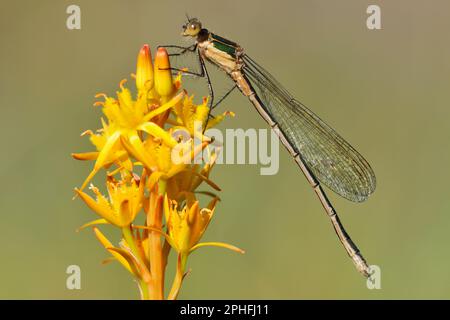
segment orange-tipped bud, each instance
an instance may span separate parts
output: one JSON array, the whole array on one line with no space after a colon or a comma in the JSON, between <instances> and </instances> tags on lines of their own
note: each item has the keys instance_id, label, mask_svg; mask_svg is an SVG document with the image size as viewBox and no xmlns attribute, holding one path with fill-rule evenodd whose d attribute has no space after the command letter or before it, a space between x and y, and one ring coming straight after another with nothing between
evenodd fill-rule
<instances>
[{"instance_id":1,"label":"orange-tipped bud","mask_svg":"<svg viewBox=\"0 0 450 320\"><path fill-rule=\"evenodd\" d=\"M150 50L148 45L146 43L141 49L138 56L136 74L136 85L139 90L145 89L150 90L153 86L153 68Z\"/></svg>"},{"instance_id":2,"label":"orange-tipped bud","mask_svg":"<svg viewBox=\"0 0 450 320\"><path fill-rule=\"evenodd\" d=\"M160 96L170 96L174 92L175 88L173 84L172 76L170 68L170 63L168 54L166 48L159 48L156 54L155 61L154 71L155 75L155 88L157 92Z\"/></svg>"}]
</instances>

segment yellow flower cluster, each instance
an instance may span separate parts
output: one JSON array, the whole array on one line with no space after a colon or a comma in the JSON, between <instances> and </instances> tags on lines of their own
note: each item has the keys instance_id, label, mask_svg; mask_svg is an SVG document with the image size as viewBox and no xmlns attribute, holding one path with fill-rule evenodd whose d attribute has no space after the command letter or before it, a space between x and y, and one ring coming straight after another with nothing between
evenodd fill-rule
<instances>
[{"instance_id":1,"label":"yellow flower cluster","mask_svg":"<svg viewBox=\"0 0 450 320\"><path fill-rule=\"evenodd\" d=\"M217 125L229 112L208 120L207 98L199 105L194 104L193 99L181 87L181 73L173 79L168 53L163 47L158 49L153 63L148 45L144 45L139 52L135 78L137 91L135 100L122 79L116 99L101 93L95 97L104 99L93 104L101 107L104 116L101 120L102 128L94 132L87 130L81 135L88 135L97 151L73 154L74 159L95 161L93 169L76 193L100 218L85 224L82 228L93 227L96 236L101 243L138 281L142 299L176 299L186 273L186 262L189 254L200 247L209 245L223 247L242 253L241 249L224 243L200 241L214 213L219 198L212 192L202 192L213 198L204 209L197 198L197 188L204 182L218 192L220 188L208 178L217 158L217 150L211 147L212 140L203 134L203 128ZM171 249L175 250L178 257L177 270L167 298L164 293L165 271ZM108 224L120 228L122 237L119 246L114 246L97 227L101 224ZM93 177L103 169L106 173L107 196L103 195L98 188L90 184ZM205 152L210 156L201 164L193 163L193 159ZM88 184L94 197L83 191ZM141 212L145 223L136 223ZM195 143L195 139L200 139L201 143Z\"/></svg>"}]
</instances>

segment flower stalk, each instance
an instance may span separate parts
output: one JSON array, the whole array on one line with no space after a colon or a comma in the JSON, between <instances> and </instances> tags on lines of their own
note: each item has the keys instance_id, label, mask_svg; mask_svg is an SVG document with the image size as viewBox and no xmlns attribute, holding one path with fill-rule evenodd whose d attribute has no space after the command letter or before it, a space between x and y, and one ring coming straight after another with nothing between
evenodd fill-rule
<instances>
[{"instance_id":1,"label":"flower stalk","mask_svg":"<svg viewBox=\"0 0 450 320\"><path fill-rule=\"evenodd\" d=\"M149 45L144 45L139 52L136 72L134 76L137 93L135 98L127 87L125 79L120 82L117 97L110 97L103 93L96 95L100 100L93 105L102 108L101 128L96 131L87 130L81 136L88 136L96 150L72 155L75 160L94 161L93 168L79 188L75 189L76 195L99 217L79 228L92 227L95 235L104 248L131 274L138 284L142 300L176 299L180 293L183 281L187 275L186 269L190 253L204 246L218 246L242 253L241 249L222 242L200 242L214 214L219 198L214 192L221 190L209 177L220 149L213 146L213 140L205 135L203 129L216 125L232 112L226 112L208 121L207 97L198 106L182 87L181 74L173 78L167 50L159 48L152 62ZM170 261L169 256L172 249L176 252L176 271L169 291L165 290L166 269ZM115 247L100 230L99 226L119 229L122 240ZM106 180L106 194L90 183L93 177L105 172ZM199 164L193 160L204 154L210 155ZM198 196L212 198L206 206L201 204L205 201ZM199 191L202 186L214 190ZM180 139L180 133L189 138Z\"/></svg>"}]
</instances>

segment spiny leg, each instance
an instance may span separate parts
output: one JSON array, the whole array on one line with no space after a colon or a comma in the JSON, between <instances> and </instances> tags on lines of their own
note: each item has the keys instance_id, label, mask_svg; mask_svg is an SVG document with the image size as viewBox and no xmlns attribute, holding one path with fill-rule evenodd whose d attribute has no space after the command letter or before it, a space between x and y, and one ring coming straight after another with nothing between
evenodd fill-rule
<instances>
[{"instance_id":1,"label":"spiny leg","mask_svg":"<svg viewBox=\"0 0 450 320\"><path fill-rule=\"evenodd\" d=\"M177 53L173 53L168 55L171 56L179 56L184 54L187 52L195 52L197 49L197 44L193 44L193 45L186 47L175 45L160 45L156 48L158 49L162 47L163 48L168 48L181 49L181 51Z\"/></svg>"},{"instance_id":2,"label":"spiny leg","mask_svg":"<svg viewBox=\"0 0 450 320\"><path fill-rule=\"evenodd\" d=\"M211 112L213 108L214 104L214 92L208 71L206 67L205 63L203 59L196 49L196 44L195 47L188 47L186 48L178 46L164 46L167 47L171 47L176 48L183 49L183 51L179 53L173 55L182 55L189 51L196 51L201 72L198 73L172 67L164 70L170 70L180 72L184 74L189 75L194 77L205 78L207 82L210 99L209 104L209 110L208 115L203 133L205 131L209 120L211 116Z\"/></svg>"},{"instance_id":3,"label":"spiny leg","mask_svg":"<svg viewBox=\"0 0 450 320\"><path fill-rule=\"evenodd\" d=\"M169 57L173 57L182 56L186 54L187 52L196 53L197 49L197 44L193 44L193 45L187 47L176 45L160 45L156 48L163 48L170 49L172 48L176 49L180 49L180 51L176 53L168 53ZM200 77L204 77L203 70L199 73L192 72L175 68L171 68L168 70L174 71L176 71L171 73L175 76L176 72L181 72L186 75Z\"/></svg>"},{"instance_id":4,"label":"spiny leg","mask_svg":"<svg viewBox=\"0 0 450 320\"><path fill-rule=\"evenodd\" d=\"M211 108L211 110L213 110L223 101L237 88L237 85L234 85L226 94L221 97L219 101L214 104Z\"/></svg>"},{"instance_id":5,"label":"spiny leg","mask_svg":"<svg viewBox=\"0 0 450 320\"><path fill-rule=\"evenodd\" d=\"M214 109L232 93L237 86L235 85L223 96L214 105L214 93L208 72L205 65L204 61L197 51L198 60L199 58L199 64L201 69L200 73L188 71L177 68L169 68L172 70L178 72L182 72L182 73L190 76L206 78L208 84L208 88L211 99L209 105L210 106L206 126L210 118L215 118L211 113ZM189 52L195 52L197 49L197 43L188 47L186 47L175 45L169 45L157 46L159 47L181 49L181 52L169 54L169 56L181 56Z\"/></svg>"}]
</instances>

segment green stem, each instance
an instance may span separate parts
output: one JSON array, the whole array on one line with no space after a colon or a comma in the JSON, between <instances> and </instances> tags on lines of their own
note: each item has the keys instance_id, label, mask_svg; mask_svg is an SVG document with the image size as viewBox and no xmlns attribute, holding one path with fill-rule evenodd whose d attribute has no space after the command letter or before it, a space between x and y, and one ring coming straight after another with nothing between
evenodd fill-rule
<instances>
[{"instance_id":1,"label":"green stem","mask_svg":"<svg viewBox=\"0 0 450 320\"><path fill-rule=\"evenodd\" d=\"M122 227L122 233L125 240L130 248L130 249L133 254L140 262L141 263L140 258L139 251L134 240L130 227L126 227ZM140 279L139 280L139 284L141 291L142 300L148 300L149 298L149 294L148 285L144 280Z\"/></svg>"},{"instance_id":2,"label":"green stem","mask_svg":"<svg viewBox=\"0 0 450 320\"><path fill-rule=\"evenodd\" d=\"M125 227L123 227L122 230L123 236L125 240L129 246L131 250L131 251L136 257L138 259L140 258L138 249L134 240L134 238L131 232L131 230L129 226Z\"/></svg>"},{"instance_id":3,"label":"green stem","mask_svg":"<svg viewBox=\"0 0 450 320\"><path fill-rule=\"evenodd\" d=\"M139 284L141 293L141 299L144 300L149 300L149 293L148 286L146 282L142 280L139 280Z\"/></svg>"},{"instance_id":4,"label":"green stem","mask_svg":"<svg viewBox=\"0 0 450 320\"><path fill-rule=\"evenodd\" d=\"M179 254L178 256L178 260L176 273L168 298L168 300L176 300L180 291L183 280L185 276L185 269L188 255L186 254Z\"/></svg>"},{"instance_id":5,"label":"green stem","mask_svg":"<svg viewBox=\"0 0 450 320\"><path fill-rule=\"evenodd\" d=\"M167 181L164 179L160 179L158 183L158 192L160 195L164 195L166 191Z\"/></svg>"}]
</instances>

